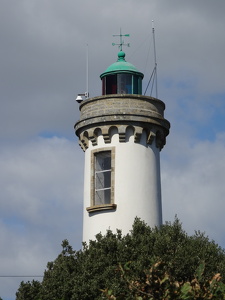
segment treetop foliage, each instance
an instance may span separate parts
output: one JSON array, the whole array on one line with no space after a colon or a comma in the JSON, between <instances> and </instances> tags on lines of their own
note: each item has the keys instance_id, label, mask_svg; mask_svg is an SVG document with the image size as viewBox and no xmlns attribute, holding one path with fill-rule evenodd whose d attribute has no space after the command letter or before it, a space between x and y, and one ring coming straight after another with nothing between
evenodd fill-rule
<instances>
[{"instance_id":1,"label":"treetop foliage","mask_svg":"<svg viewBox=\"0 0 225 300\"><path fill-rule=\"evenodd\" d=\"M104 236L100 233L96 235L96 239L84 244L82 250L74 251L67 240L62 241L62 251L54 261L48 263L42 282L38 284L34 281L26 283L22 282L16 295L16 300L61 300L124 299L158 299L162 300L173 299L225 299L225 287L224 283L225 273L225 251L214 242L209 240L203 233L197 232L190 237L183 229L177 217L173 223L169 222L159 228L151 228L139 219L135 219L131 232L124 237L119 229L116 233L109 231Z\"/></svg>"}]
</instances>

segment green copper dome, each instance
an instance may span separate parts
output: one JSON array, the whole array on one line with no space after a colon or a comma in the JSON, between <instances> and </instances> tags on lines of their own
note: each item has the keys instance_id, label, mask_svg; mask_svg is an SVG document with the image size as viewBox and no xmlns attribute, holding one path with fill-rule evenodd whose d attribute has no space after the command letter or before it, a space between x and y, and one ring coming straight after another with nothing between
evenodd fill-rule
<instances>
[{"instance_id":1,"label":"green copper dome","mask_svg":"<svg viewBox=\"0 0 225 300\"><path fill-rule=\"evenodd\" d=\"M143 73L139 72L137 68L132 64L126 61L125 58L125 53L122 51L121 50L118 54L118 60L107 68L104 73L103 72L100 76L101 80L104 76L109 75L111 75L119 73L135 74L142 77L141 78L145 77L144 76Z\"/></svg>"},{"instance_id":2,"label":"green copper dome","mask_svg":"<svg viewBox=\"0 0 225 300\"><path fill-rule=\"evenodd\" d=\"M102 95L115 94L137 94L142 95L142 80L144 76L143 73L139 72L135 66L125 60L125 53L121 50L118 54L118 60L107 68L105 72L100 75L102 82Z\"/></svg>"}]
</instances>

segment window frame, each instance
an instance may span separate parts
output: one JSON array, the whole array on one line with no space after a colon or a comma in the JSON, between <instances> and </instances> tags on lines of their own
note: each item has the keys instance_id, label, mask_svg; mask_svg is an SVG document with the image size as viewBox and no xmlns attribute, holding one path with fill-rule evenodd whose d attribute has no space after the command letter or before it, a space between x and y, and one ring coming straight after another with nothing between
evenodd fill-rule
<instances>
[{"instance_id":1,"label":"window frame","mask_svg":"<svg viewBox=\"0 0 225 300\"><path fill-rule=\"evenodd\" d=\"M91 181L90 202L90 207L85 208L89 213L101 210L111 210L116 209L116 204L114 203L114 199L115 179L115 147L104 147L106 148L102 148L96 149L91 151ZM95 204L96 194L96 190L100 190L101 189L96 189L96 156L101 153L103 153L110 152L111 156L111 170L110 168L111 174L111 184L110 188L103 188L102 190L108 190L110 189L110 199L109 203L99 204ZM102 173L106 171L108 172L110 170L103 170L99 172Z\"/></svg>"}]
</instances>

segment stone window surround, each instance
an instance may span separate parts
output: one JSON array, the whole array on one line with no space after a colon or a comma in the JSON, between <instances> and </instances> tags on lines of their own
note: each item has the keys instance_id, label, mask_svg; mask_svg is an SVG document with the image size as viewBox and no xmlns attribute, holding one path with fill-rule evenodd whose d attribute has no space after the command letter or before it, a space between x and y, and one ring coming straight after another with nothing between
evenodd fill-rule
<instances>
[{"instance_id":1,"label":"stone window surround","mask_svg":"<svg viewBox=\"0 0 225 300\"><path fill-rule=\"evenodd\" d=\"M90 207L85 208L89 213L98 211L107 210L115 210L117 206L114 202L114 198L115 180L115 147L103 147L101 148L92 150L91 153L91 179L90 177L91 182L90 201L91 199ZM111 204L94 205L95 193L95 154L97 153L104 152L106 151L110 151L111 153Z\"/></svg>"}]
</instances>

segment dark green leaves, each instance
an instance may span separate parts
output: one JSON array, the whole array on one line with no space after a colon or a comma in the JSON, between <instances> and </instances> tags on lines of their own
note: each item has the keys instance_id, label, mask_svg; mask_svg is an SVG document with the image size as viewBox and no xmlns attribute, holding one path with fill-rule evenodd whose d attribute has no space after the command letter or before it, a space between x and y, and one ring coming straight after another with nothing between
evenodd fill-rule
<instances>
[{"instance_id":1,"label":"dark green leaves","mask_svg":"<svg viewBox=\"0 0 225 300\"><path fill-rule=\"evenodd\" d=\"M182 227L177 217L173 223L167 223L159 228L151 228L139 219L135 219L132 231L124 237L119 229L115 234L108 230L107 235L98 234L95 241L90 241L89 245L83 243L83 251L74 251L66 239L62 244L62 251L55 261L47 263L47 269L44 274L43 282L35 288L34 283L21 283L16 300L59 300L128 299L158 299L162 300L177 299L224 299L225 291L223 281L225 277L225 251L199 231L192 236L188 236Z\"/></svg>"}]
</instances>

